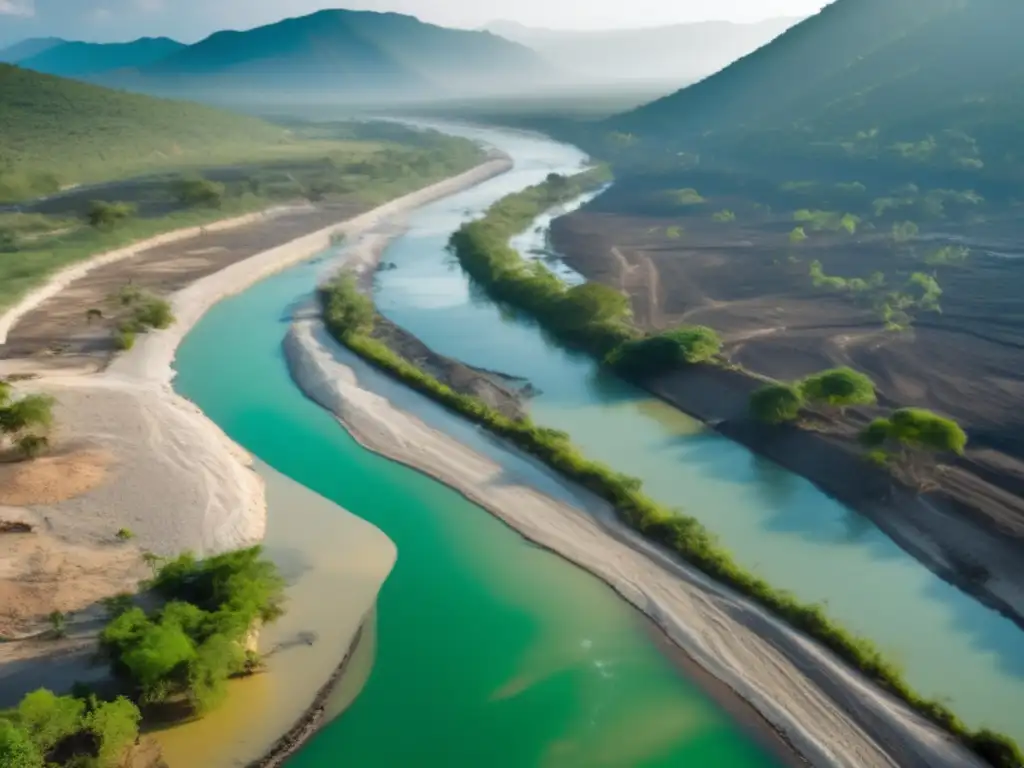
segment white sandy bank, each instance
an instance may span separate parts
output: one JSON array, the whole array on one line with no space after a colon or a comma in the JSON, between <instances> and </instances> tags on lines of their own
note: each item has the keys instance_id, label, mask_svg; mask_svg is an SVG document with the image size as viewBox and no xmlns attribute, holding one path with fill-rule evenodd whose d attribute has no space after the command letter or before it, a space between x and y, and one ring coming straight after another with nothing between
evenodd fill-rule
<instances>
[{"instance_id":1,"label":"white sandy bank","mask_svg":"<svg viewBox=\"0 0 1024 768\"><path fill-rule=\"evenodd\" d=\"M294 378L307 395L337 415L353 435L366 447L432 476L453 487L531 539L596 574L663 628L695 661L746 699L815 765L860 768L891 766L934 768L984 765L946 734L876 688L824 650L750 602L648 544L616 520L609 506L581 489L567 485L540 464L504 446L427 399L389 379L331 340L318 321L303 318L294 324L284 346Z\"/></svg>"}]
</instances>

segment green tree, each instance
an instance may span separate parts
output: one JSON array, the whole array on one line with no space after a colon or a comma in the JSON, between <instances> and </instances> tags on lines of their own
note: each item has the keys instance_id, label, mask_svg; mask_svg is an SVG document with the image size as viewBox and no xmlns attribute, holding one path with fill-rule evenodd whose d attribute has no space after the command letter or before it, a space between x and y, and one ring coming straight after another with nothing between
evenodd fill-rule
<instances>
[{"instance_id":1,"label":"green tree","mask_svg":"<svg viewBox=\"0 0 1024 768\"><path fill-rule=\"evenodd\" d=\"M861 442L872 451L872 455L886 455L897 460L910 474L912 479L921 486L925 469L933 462L935 455L945 453L962 454L967 444L967 436L961 427L954 421L925 409L913 408L904 408L893 412L888 418L878 418L871 422L861 434Z\"/></svg>"},{"instance_id":2,"label":"green tree","mask_svg":"<svg viewBox=\"0 0 1024 768\"><path fill-rule=\"evenodd\" d=\"M326 298L325 311L325 319L332 331L346 335L367 335L373 328L376 313L371 299L359 292L354 276L348 273L341 273L323 288L323 294Z\"/></svg>"},{"instance_id":3,"label":"green tree","mask_svg":"<svg viewBox=\"0 0 1024 768\"><path fill-rule=\"evenodd\" d=\"M51 427L53 422L53 408L56 402L54 398L44 395L29 395L17 400L12 399L12 391L9 385L0 381L0 436L12 441L26 458L33 458L41 454L49 445L47 438L39 433Z\"/></svg>"},{"instance_id":4,"label":"green tree","mask_svg":"<svg viewBox=\"0 0 1024 768\"><path fill-rule=\"evenodd\" d=\"M607 363L627 373L638 375L654 375L668 371L680 365L706 362L714 358L721 350L722 342L714 330L704 326L682 326L653 336L619 345L606 358Z\"/></svg>"},{"instance_id":5,"label":"green tree","mask_svg":"<svg viewBox=\"0 0 1024 768\"><path fill-rule=\"evenodd\" d=\"M81 700L68 697L59 697L44 688L25 695L17 709L17 720L21 728L25 730L39 751L44 754L48 752L63 739L77 732L85 706Z\"/></svg>"},{"instance_id":6,"label":"green tree","mask_svg":"<svg viewBox=\"0 0 1024 768\"><path fill-rule=\"evenodd\" d=\"M787 384L772 384L760 388L751 395L749 405L751 413L758 420L771 424L778 424L795 420L799 415L800 410L803 405L803 398L798 387Z\"/></svg>"},{"instance_id":7,"label":"green tree","mask_svg":"<svg viewBox=\"0 0 1024 768\"><path fill-rule=\"evenodd\" d=\"M809 403L834 407L841 410L848 406L869 405L876 402L875 386L869 377L848 367L842 367L824 371L807 377L800 384L800 390L803 397Z\"/></svg>"},{"instance_id":8,"label":"green tree","mask_svg":"<svg viewBox=\"0 0 1024 768\"><path fill-rule=\"evenodd\" d=\"M588 282L568 289L558 306L558 319L560 324L567 328L580 329L592 324L622 321L631 315L629 298L618 290L599 283Z\"/></svg>"},{"instance_id":9,"label":"green tree","mask_svg":"<svg viewBox=\"0 0 1024 768\"><path fill-rule=\"evenodd\" d=\"M4 719L0 719L0 765L4 768L44 768L44 757L27 732Z\"/></svg>"},{"instance_id":10,"label":"green tree","mask_svg":"<svg viewBox=\"0 0 1024 768\"><path fill-rule=\"evenodd\" d=\"M181 204L191 207L204 207L219 208L223 203L226 188L224 184L208 180L201 177L188 177L177 180L174 184L174 194Z\"/></svg>"},{"instance_id":11,"label":"green tree","mask_svg":"<svg viewBox=\"0 0 1024 768\"><path fill-rule=\"evenodd\" d=\"M804 228L805 227L798 226L792 230L789 236L789 240L791 244L799 244L809 239Z\"/></svg>"},{"instance_id":12,"label":"green tree","mask_svg":"<svg viewBox=\"0 0 1024 768\"><path fill-rule=\"evenodd\" d=\"M85 218L89 225L96 229L103 230L112 230L124 221L132 217L135 212L135 207L127 203L114 203L102 201L93 201L89 206Z\"/></svg>"},{"instance_id":13,"label":"green tree","mask_svg":"<svg viewBox=\"0 0 1024 768\"><path fill-rule=\"evenodd\" d=\"M137 738L141 715L138 708L130 701L122 696L111 701L101 703L83 718L84 729L92 732L98 742L97 751L97 758L102 768L112 768L121 765L125 751Z\"/></svg>"}]
</instances>

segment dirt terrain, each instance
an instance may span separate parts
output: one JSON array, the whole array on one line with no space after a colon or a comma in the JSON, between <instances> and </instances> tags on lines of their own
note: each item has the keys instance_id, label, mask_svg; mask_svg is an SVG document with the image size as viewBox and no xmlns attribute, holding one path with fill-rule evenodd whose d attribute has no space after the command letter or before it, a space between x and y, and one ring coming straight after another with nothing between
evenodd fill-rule
<instances>
[{"instance_id":1,"label":"dirt terrain","mask_svg":"<svg viewBox=\"0 0 1024 768\"><path fill-rule=\"evenodd\" d=\"M49 362L62 368L101 367L116 353L113 331L118 319L117 302L112 298L130 282L133 287L160 295L168 295L234 263L361 212L361 207L351 203L284 206L266 217L267 223L208 232L187 240L149 248L130 258L94 269L67 289L48 299L21 318L10 333L6 344L0 346L0 372L17 373L19 368L14 361L29 359L34 370ZM103 317L88 319L87 312L92 309L101 310Z\"/></svg>"},{"instance_id":2,"label":"dirt terrain","mask_svg":"<svg viewBox=\"0 0 1024 768\"><path fill-rule=\"evenodd\" d=\"M989 576L990 558L1011 567L1000 576L1011 582L1024 576L1012 563L1024 549L1024 298L1024 260L1015 254L1012 242L994 240L1002 227L977 232L966 226L943 241L925 234L920 241L896 246L888 232L829 233L809 231L807 241L790 243L793 219L762 217L752 223L714 221L711 212L738 205L733 201L713 201L684 216L660 217L615 213L621 201L602 197L588 207L554 222L553 245L584 276L627 290L639 325L656 330L682 323L708 324L723 336L727 356L751 373L792 380L829 367L849 365L870 375L879 388L880 407L850 411L844 420L820 419L815 432L792 430L770 434L750 424L746 411L748 395L762 383L746 372L689 369L647 383L652 391L815 482L826 491L864 512L899 504L906 517L933 536L944 555L936 570L955 569L961 584ZM887 478L864 463L856 438L859 429L887 406L927 406L958 420L971 438L966 455L931 476L927 493L909 507L910 499L891 490ZM827 276L868 278L876 270L885 273L887 286L900 287L914 271L932 273L941 285L940 312L915 308L905 330L887 330L874 305L864 297L815 285L808 271L816 259ZM964 243L972 252L962 265L926 265L924 258L945 242ZM958 515L975 522L986 546L976 548L959 526L936 532Z\"/></svg>"}]
</instances>

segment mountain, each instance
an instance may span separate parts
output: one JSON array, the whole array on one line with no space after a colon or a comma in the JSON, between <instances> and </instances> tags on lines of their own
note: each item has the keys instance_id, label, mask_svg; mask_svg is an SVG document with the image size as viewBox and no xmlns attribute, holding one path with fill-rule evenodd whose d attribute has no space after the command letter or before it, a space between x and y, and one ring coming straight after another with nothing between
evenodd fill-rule
<instances>
[{"instance_id":1,"label":"mountain","mask_svg":"<svg viewBox=\"0 0 1024 768\"><path fill-rule=\"evenodd\" d=\"M485 27L488 31L532 48L556 66L585 79L609 82L631 80L662 81L693 81L717 71L768 42L798 22L799 18L775 18L756 23L744 24L717 21L648 28L594 31L560 30L533 28L509 21L495 21Z\"/></svg>"},{"instance_id":2,"label":"mountain","mask_svg":"<svg viewBox=\"0 0 1024 768\"><path fill-rule=\"evenodd\" d=\"M248 150L289 142L289 131L256 119L193 104L162 100L116 91L40 73L0 63L0 198L9 200L54 191L58 186L118 176L168 165L205 161L222 155L236 157Z\"/></svg>"},{"instance_id":3,"label":"mountain","mask_svg":"<svg viewBox=\"0 0 1024 768\"><path fill-rule=\"evenodd\" d=\"M506 89L527 89L551 74L549 69L532 50L486 32L447 29L401 14L340 10L328 10L245 31L223 31L132 73L119 73L120 82L132 87L202 93L228 89L236 92L320 95L327 93L376 99L425 97L438 94L499 93Z\"/></svg>"},{"instance_id":4,"label":"mountain","mask_svg":"<svg viewBox=\"0 0 1024 768\"><path fill-rule=\"evenodd\" d=\"M37 55L66 42L59 38L50 37L46 38L30 38L19 42L0 50L0 63L16 63L24 59Z\"/></svg>"},{"instance_id":5,"label":"mountain","mask_svg":"<svg viewBox=\"0 0 1024 768\"><path fill-rule=\"evenodd\" d=\"M1019 31L1024 28L1024 4L1010 0L838 0L774 41L704 81L608 121L606 129L633 134L649 146L660 144L728 154L733 160L811 158L818 162L930 167L993 179L1024 175L1024 47L1019 44Z\"/></svg>"},{"instance_id":6,"label":"mountain","mask_svg":"<svg viewBox=\"0 0 1024 768\"><path fill-rule=\"evenodd\" d=\"M14 61L18 66L44 73L70 77L82 77L118 69L147 66L187 46L167 38L142 38L131 42L109 44L78 42L62 42L33 55L27 56Z\"/></svg>"}]
</instances>

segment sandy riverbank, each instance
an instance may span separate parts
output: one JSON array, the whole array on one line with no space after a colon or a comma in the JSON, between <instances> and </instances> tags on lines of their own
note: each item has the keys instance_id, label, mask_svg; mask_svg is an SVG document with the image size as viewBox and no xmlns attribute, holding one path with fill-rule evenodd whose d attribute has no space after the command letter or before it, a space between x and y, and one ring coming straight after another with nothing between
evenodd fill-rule
<instances>
[{"instance_id":1,"label":"sandy riverbank","mask_svg":"<svg viewBox=\"0 0 1024 768\"><path fill-rule=\"evenodd\" d=\"M508 449L425 398L397 384L333 342L315 319L298 319L286 341L286 354L296 381L310 397L335 414L358 440L369 448L441 480L483 506L527 537L596 574L658 624L691 658L749 702L814 765L864 768L870 766L981 766L980 762L940 730L873 686L828 653L754 605L661 552L620 524L606 505L580 489L571 487L535 462Z\"/></svg>"},{"instance_id":2,"label":"sandy riverbank","mask_svg":"<svg viewBox=\"0 0 1024 768\"><path fill-rule=\"evenodd\" d=\"M45 392L58 398L56 445L70 456L90 457L90 467L74 467L81 489L53 497L54 482L20 478L18 490L37 489L39 496L17 496L18 506L0 506L1 519L33 520L41 533L6 535L1 540L0 594L16 595L17 614L10 617L20 636L43 628L49 611L71 612L68 639L60 642L28 640L0 644L0 672L4 698L13 701L40 685L62 690L76 680L93 680L105 672L90 666L89 652L100 624L101 598L129 590L148 573L141 560L143 550L169 555L189 549L201 555L252 545L263 540L268 520L264 481L254 469L252 459L191 403L175 394L171 386L176 348L191 328L216 302L329 247L337 236L349 237L392 225L413 209L475 185L511 168L510 158L494 157L474 169L242 260L194 282L169 297L177 320L171 328L142 335L133 349L117 358L102 372L91 372L90 366L59 366L49 357L12 359L4 370L32 377L17 384L18 393ZM165 246L197 236L198 228L168 234L112 253L102 254L59 273L0 316L0 344L21 319L48 301L76 289L76 281L116 261L126 280L131 274L132 257L155 245ZM273 226L273 218L256 214L206 227L206 231ZM317 686L302 682L309 701L331 672L326 667L315 673ZM334 669L346 651L337 645L329 653ZM135 535L130 543L119 542L115 534L124 527Z\"/></svg>"}]
</instances>

